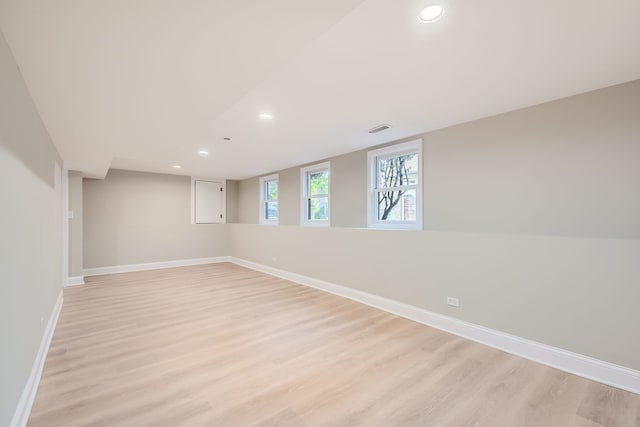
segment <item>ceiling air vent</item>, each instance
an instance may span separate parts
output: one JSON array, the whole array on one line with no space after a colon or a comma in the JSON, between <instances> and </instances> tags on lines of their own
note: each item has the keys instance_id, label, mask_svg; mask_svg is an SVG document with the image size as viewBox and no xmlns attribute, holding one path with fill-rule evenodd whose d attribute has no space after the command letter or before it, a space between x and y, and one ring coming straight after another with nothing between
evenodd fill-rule
<instances>
[{"instance_id":1,"label":"ceiling air vent","mask_svg":"<svg viewBox=\"0 0 640 427\"><path fill-rule=\"evenodd\" d=\"M391 126L386 124L382 124L372 128L368 131L370 134L374 134L377 133L384 131L390 128Z\"/></svg>"}]
</instances>

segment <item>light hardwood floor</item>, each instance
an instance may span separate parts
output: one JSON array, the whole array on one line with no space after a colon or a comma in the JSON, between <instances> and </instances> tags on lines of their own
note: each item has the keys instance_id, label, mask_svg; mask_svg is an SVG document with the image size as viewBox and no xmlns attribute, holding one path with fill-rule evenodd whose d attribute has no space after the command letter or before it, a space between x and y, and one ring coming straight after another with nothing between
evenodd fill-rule
<instances>
[{"instance_id":1,"label":"light hardwood floor","mask_svg":"<svg viewBox=\"0 0 640 427\"><path fill-rule=\"evenodd\" d=\"M65 288L65 299L28 426L234 426L487 426L491 427L640 426L640 396L577 377L336 296L230 264L217 264L92 277L85 286Z\"/></svg>"}]
</instances>

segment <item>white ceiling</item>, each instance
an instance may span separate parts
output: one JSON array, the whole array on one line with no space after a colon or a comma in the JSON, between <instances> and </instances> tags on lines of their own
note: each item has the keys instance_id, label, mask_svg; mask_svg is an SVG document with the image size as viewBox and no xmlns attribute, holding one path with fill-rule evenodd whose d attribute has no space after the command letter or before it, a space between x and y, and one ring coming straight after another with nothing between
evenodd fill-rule
<instances>
[{"instance_id":1,"label":"white ceiling","mask_svg":"<svg viewBox=\"0 0 640 427\"><path fill-rule=\"evenodd\" d=\"M473 1L469 0L227 0L0 0L0 26L53 140L69 169L84 171L87 176L102 177L110 167L156 172L241 179L455 124L599 88L640 78L640 1L550 0L526 1L500 0ZM417 21L418 10L434 1L446 7L445 17L432 25ZM394 127L373 137L366 130L384 122ZM270 123L256 118L263 110L275 115ZM196 152L207 148L211 154L205 158ZM176 163L183 166L178 172L171 167Z\"/></svg>"}]
</instances>

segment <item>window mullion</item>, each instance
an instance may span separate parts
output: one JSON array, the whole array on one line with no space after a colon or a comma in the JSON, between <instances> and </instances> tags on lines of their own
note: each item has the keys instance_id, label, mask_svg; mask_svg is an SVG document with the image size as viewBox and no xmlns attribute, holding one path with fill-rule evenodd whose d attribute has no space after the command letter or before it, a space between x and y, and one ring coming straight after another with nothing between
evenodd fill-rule
<instances>
[{"instance_id":1,"label":"window mullion","mask_svg":"<svg viewBox=\"0 0 640 427\"><path fill-rule=\"evenodd\" d=\"M279 211L277 203L278 203L278 174L267 176L260 178L260 200L261 204L260 213L260 224L269 224L274 225L278 223ZM273 191L275 197L271 196Z\"/></svg>"},{"instance_id":2,"label":"window mullion","mask_svg":"<svg viewBox=\"0 0 640 427\"><path fill-rule=\"evenodd\" d=\"M410 185L406 186L387 187L383 187L375 188L374 191L380 192L397 191L412 190L417 189L417 185Z\"/></svg>"},{"instance_id":3,"label":"window mullion","mask_svg":"<svg viewBox=\"0 0 640 427\"><path fill-rule=\"evenodd\" d=\"M318 194L312 194L312 184L315 191L321 190L324 186L329 184L330 166L329 161L321 164L301 168L302 206L301 225L329 225L330 208L329 203L329 192Z\"/></svg>"},{"instance_id":4,"label":"window mullion","mask_svg":"<svg viewBox=\"0 0 640 427\"><path fill-rule=\"evenodd\" d=\"M421 229L422 225L422 140L418 139L404 143L369 151L367 155L369 177L368 208L368 225L374 227L405 228Z\"/></svg>"}]
</instances>

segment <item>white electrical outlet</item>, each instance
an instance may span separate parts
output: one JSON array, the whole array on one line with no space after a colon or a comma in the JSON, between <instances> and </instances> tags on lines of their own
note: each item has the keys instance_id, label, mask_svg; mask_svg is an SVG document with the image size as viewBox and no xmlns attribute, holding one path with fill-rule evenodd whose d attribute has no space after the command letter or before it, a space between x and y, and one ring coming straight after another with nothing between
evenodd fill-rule
<instances>
[{"instance_id":1,"label":"white electrical outlet","mask_svg":"<svg viewBox=\"0 0 640 427\"><path fill-rule=\"evenodd\" d=\"M457 298L451 297L447 297L447 304L454 307L459 307L459 299Z\"/></svg>"}]
</instances>

